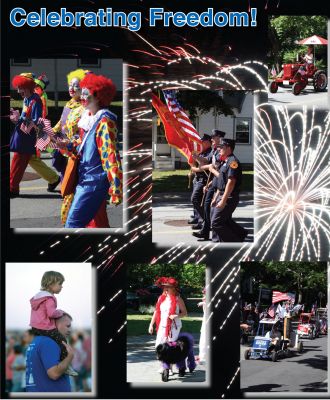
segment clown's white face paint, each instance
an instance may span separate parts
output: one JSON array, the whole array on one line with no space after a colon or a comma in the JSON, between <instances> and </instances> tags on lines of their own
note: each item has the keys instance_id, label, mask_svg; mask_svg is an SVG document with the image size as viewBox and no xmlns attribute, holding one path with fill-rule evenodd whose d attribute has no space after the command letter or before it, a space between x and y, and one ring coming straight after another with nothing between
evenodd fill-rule
<instances>
[{"instance_id":1,"label":"clown's white face paint","mask_svg":"<svg viewBox=\"0 0 330 400\"><path fill-rule=\"evenodd\" d=\"M29 98L32 94L33 93L30 89L22 87L18 87L17 90L17 91L21 96L23 98Z\"/></svg>"},{"instance_id":2,"label":"clown's white face paint","mask_svg":"<svg viewBox=\"0 0 330 400\"><path fill-rule=\"evenodd\" d=\"M95 114L99 109L98 99L94 96L91 93L88 88L82 88L81 93L81 102L83 106L93 114Z\"/></svg>"},{"instance_id":3,"label":"clown's white face paint","mask_svg":"<svg viewBox=\"0 0 330 400\"><path fill-rule=\"evenodd\" d=\"M79 82L80 81L76 78L74 78L70 81L69 86L69 93L70 97L74 98L75 100L79 100L81 95L81 90Z\"/></svg>"}]
</instances>

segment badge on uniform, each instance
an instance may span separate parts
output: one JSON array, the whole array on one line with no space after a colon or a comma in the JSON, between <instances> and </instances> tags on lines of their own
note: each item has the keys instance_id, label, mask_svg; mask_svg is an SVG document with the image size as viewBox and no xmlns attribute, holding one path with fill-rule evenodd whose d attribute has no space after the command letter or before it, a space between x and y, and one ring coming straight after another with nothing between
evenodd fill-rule
<instances>
[{"instance_id":1,"label":"badge on uniform","mask_svg":"<svg viewBox=\"0 0 330 400\"><path fill-rule=\"evenodd\" d=\"M229 166L230 166L230 168L234 169L238 168L238 164L237 161L232 161Z\"/></svg>"}]
</instances>

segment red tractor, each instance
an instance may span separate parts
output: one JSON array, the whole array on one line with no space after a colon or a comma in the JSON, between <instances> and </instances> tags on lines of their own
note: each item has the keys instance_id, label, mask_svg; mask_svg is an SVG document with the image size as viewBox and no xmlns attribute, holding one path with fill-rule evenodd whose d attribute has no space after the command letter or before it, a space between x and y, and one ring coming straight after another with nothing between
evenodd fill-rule
<instances>
[{"instance_id":1,"label":"red tractor","mask_svg":"<svg viewBox=\"0 0 330 400\"><path fill-rule=\"evenodd\" d=\"M327 87L327 76L326 72L322 70L318 70L314 64L307 65L307 70L304 69L304 63L295 63L293 64L284 64L281 73L276 76L269 84L269 91L272 93L276 93L279 86L283 87L292 86L292 91L294 95L299 95L302 90L310 83L313 85L315 92L325 91Z\"/></svg>"}]
</instances>

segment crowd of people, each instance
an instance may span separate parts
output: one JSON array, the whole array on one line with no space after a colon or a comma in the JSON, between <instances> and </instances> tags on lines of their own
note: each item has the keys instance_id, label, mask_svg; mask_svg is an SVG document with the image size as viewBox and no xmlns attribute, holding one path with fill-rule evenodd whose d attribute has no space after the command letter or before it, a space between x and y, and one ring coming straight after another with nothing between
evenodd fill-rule
<instances>
[{"instance_id":1,"label":"crowd of people","mask_svg":"<svg viewBox=\"0 0 330 400\"><path fill-rule=\"evenodd\" d=\"M23 332L12 332L7 334L6 339L6 363L5 367L6 383L6 393L17 392L26 392L26 357L27 349L34 339L33 329L29 329ZM75 332L71 335L69 343L73 349L74 353L72 362L72 366L77 373L76 377L70 377L71 391L76 392L87 392L91 391L91 338L89 332Z\"/></svg>"},{"instance_id":2,"label":"crowd of people","mask_svg":"<svg viewBox=\"0 0 330 400\"><path fill-rule=\"evenodd\" d=\"M106 210L107 202L117 205L122 202L123 192L123 178L121 162L117 141L116 115L107 109L115 97L116 89L112 80L87 70L78 69L67 74L69 99L64 108L59 121L47 121L48 113L46 87L49 82L45 74L36 78L33 73L24 73L14 76L12 85L23 99L22 113L11 108L10 117L14 127L10 142L10 150L13 154L10 172L10 197L15 198L20 196L20 184L28 164L34 169L38 175L48 182L48 192L54 192L60 183L63 200L59 216L63 225L67 228L106 228L110 227ZM40 159L40 154L44 149L52 153L52 168Z\"/></svg>"},{"instance_id":3,"label":"crowd of people","mask_svg":"<svg viewBox=\"0 0 330 400\"><path fill-rule=\"evenodd\" d=\"M193 189L191 199L193 206L193 213L192 217L188 222L195 231L191 233L201 241L210 240L210 233L212 230L212 242L243 242L249 232L233 220L232 215L239 203L239 198L240 188L242 181L242 167L240 162L234 154L235 144L235 140L225 138L225 132L214 129L211 136L206 134L202 138L202 151L199 155L194 154L195 166L191 166L191 172L195 174L193 182Z\"/></svg>"}]
</instances>

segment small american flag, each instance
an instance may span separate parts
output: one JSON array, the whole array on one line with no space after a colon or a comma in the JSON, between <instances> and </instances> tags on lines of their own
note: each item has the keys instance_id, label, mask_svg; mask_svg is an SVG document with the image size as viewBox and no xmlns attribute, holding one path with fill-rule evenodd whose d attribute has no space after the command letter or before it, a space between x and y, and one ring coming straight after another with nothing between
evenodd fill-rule
<instances>
[{"instance_id":1,"label":"small american flag","mask_svg":"<svg viewBox=\"0 0 330 400\"><path fill-rule=\"evenodd\" d=\"M35 128L35 126L34 122L29 120L26 120L21 123L20 128L21 131L26 134L30 134L31 130Z\"/></svg>"},{"instance_id":2,"label":"small american flag","mask_svg":"<svg viewBox=\"0 0 330 400\"><path fill-rule=\"evenodd\" d=\"M288 293L290 292L285 293L278 291L273 291L272 296L272 303L274 304L282 301L286 301L289 300L289 301L294 303L295 297L295 293Z\"/></svg>"},{"instance_id":3,"label":"small american flag","mask_svg":"<svg viewBox=\"0 0 330 400\"><path fill-rule=\"evenodd\" d=\"M273 66L271 70L271 74L273 78L277 76L277 72L274 66Z\"/></svg>"},{"instance_id":4,"label":"small american flag","mask_svg":"<svg viewBox=\"0 0 330 400\"><path fill-rule=\"evenodd\" d=\"M198 153L202 151L201 143L201 139L199 134L190 120L188 116L185 112L182 107L177 100L175 92L172 90L163 90L163 92L168 108L181 125L182 129L189 138L194 144L194 150Z\"/></svg>"},{"instance_id":5,"label":"small american flag","mask_svg":"<svg viewBox=\"0 0 330 400\"><path fill-rule=\"evenodd\" d=\"M51 141L51 140L54 135L54 133L51 126L51 122L47 119L41 118L39 118L37 123L36 125L37 135L37 139L35 147L41 151L45 150L47 146L48 147L52 148L56 148L56 144L52 142Z\"/></svg>"}]
</instances>

